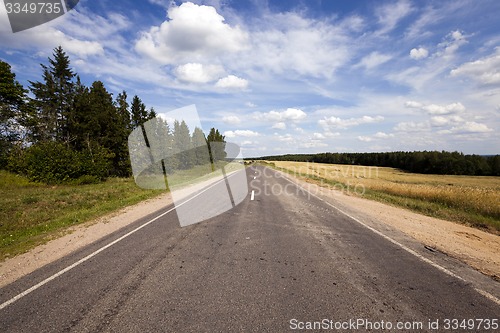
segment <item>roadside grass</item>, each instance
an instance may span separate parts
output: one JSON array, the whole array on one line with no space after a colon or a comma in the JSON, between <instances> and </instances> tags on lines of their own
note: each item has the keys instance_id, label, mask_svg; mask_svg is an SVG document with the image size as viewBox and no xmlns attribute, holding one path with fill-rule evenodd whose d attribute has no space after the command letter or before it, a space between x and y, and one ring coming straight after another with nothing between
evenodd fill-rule
<instances>
[{"instance_id":1,"label":"roadside grass","mask_svg":"<svg viewBox=\"0 0 500 333\"><path fill-rule=\"evenodd\" d=\"M60 185L54 186L34 183L21 176L0 170L0 261L13 256L23 253L32 248L58 236L68 227L86 222L116 210L165 193L165 190L145 190L138 187L132 178L111 178L102 183L83 185Z\"/></svg>"},{"instance_id":2,"label":"roadside grass","mask_svg":"<svg viewBox=\"0 0 500 333\"><path fill-rule=\"evenodd\" d=\"M480 228L496 234L500 234L500 177L458 176L444 175L429 175L408 173L392 168L295 162L273 161L267 165L286 172L297 177L305 178L322 186L332 187L351 195L355 195L403 207L430 216L444 219Z\"/></svg>"}]
</instances>

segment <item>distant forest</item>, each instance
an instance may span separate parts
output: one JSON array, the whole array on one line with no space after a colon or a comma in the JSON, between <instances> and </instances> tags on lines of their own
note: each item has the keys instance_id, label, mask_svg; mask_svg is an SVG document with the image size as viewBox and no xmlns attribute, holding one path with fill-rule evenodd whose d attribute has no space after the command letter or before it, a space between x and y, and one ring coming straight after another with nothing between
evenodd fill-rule
<instances>
[{"instance_id":1,"label":"distant forest","mask_svg":"<svg viewBox=\"0 0 500 333\"><path fill-rule=\"evenodd\" d=\"M98 182L111 176L124 177L131 177L131 165L128 148L128 137L133 130L157 116L153 108L148 109L136 94L129 105L128 95L124 90L115 97L107 90L103 82L95 80L90 87L85 86L78 75L71 69L69 57L62 48L57 47L47 64L41 64L42 76L41 81L31 81L27 90L17 80L9 64L0 60L0 169L5 169L26 176L32 180L47 183L74 182L78 184ZM196 147L205 142L224 142L224 137L214 127L207 136L199 129L194 129L192 136L185 122L169 124L163 123L164 137L173 139L175 143L171 149L181 151ZM192 159L184 163L186 167L197 163L194 154Z\"/></svg>"},{"instance_id":2,"label":"distant forest","mask_svg":"<svg viewBox=\"0 0 500 333\"><path fill-rule=\"evenodd\" d=\"M388 167L397 168L408 172L428 174L457 175L492 176L500 176L500 155L489 156L473 155L465 155L459 152L433 151L427 151L405 152L398 152L372 153L330 153L308 154L292 154L276 156L267 156L259 158L254 158L254 160L265 160L286 161L309 162L333 164L345 164L371 166Z\"/></svg>"}]
</instances>

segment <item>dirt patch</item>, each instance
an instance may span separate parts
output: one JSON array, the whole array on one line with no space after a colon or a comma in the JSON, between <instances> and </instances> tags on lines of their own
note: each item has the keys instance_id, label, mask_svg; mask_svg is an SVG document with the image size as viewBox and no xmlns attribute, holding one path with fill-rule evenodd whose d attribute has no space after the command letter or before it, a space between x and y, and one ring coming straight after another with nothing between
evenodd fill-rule
<instances>
[{"instance_id":1,"label":"dirt patch","mask_svg":"<svg viewBox=\"0 0 500 333\"><path fill-rule=\"evenodd\" d=\"M464 262L485 274L496 278L500 277L500 236L482 231L474 228L448 221L422 215L407 210L382 203L346 194L343 192L316 185L314 181L293 179L303 184L307 183L307 187L313 192L329 197L352 210L389 225L394 228L401 231L427 246L445 253ZM288 174L286 177L292 178Z\"/></svg>"},{"instance_id":2,"label":"dirt patch","mask_svg":"<svg viewBox=\"0 0 500 333\"><path fill-rule=\"evenodd\" d=\"M87 223L67 229L64 236L50 241L46 244L37 247L24 254L6 260L0 264L0 287L4 286L33 271L49 263L59 259L82 247L91 243L126 226L140 218L158 210L172 203L171 195L168 193L158 197L141 202Z\"/></svg>"}]
</instances>

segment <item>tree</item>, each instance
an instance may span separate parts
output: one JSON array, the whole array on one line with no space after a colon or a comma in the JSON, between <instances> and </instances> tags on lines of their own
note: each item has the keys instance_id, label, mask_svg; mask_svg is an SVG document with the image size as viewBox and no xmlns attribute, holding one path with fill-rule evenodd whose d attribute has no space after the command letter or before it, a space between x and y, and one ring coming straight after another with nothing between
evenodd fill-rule
<instances>
[{"instance_id":1,"label":"tree","mask_svg":"<svg viewBox=\"0 0 500 333\"><path fill-rule=\"evenodd\" d=\"M33 105L36 111L34 115L35 121L32 123L34 127L33 132L36 140L41 141L51 140L69 143L72 139L69 132L69 125L70 113L73 105L74 91L75 85L73 81L75 77L75 73L71 70L69 58L60 45L58 48L54 49L53 59L49 58L49 66L41 65L43 72L43 82L34 82L30 81L31 86L30 89L35 97Z\"/></svg>"},{"instance_id":2,"label":"tree","mask_svg":"<svg viewBox=\"0 0 500 333\"><path fill-rule=\"evenodd\" d=\"M174 139L174 148L177 153L178 157L177 157L180 169L185 170L191 168L195 163L195 154L191 140L191 137L189 129L185 121L180 122L176 120L174 123L173 137Z\"/></svg>"},{"instance_id":3,"label":"tree","mask_svg":"<svg viewBox=\"0 0 500 333\"><path fill-rule=\"evenodd\" d=\"M196 127L193 132L192 137L192 144L194 148L195 154L195 164L199 165L210 164L210 157L209 153L207 149L207 142L205 136L203 132L200 128Z\"/></svg>"},{"instance_id":4,"label":"tree","mask_svg":"<svg viewBox=\"0 0 500 333\"><path fill-rule=\"evenodd\" d=\"M215 164L219 161L226 159L225 145L226 141L225 140L225 136L220 133L218 129L213 128L212 127L206 140L209 150L211 163Z\"/></svg>"},{"instance_id":5,"label":"tree","mask_svg":"<svg viewBox=\"0 0 500 333\"><path fill-rule=\"evenodd\" d=\"M11 71L11 67L7 62L0 61L0 167L4 167L6 162L7 157L14 144L20 139L19 125L22 121L22 117L26 104L27 97L26 96L27 91L24 88L15 78L15 74Z\"/></svg>"}]
</instances>

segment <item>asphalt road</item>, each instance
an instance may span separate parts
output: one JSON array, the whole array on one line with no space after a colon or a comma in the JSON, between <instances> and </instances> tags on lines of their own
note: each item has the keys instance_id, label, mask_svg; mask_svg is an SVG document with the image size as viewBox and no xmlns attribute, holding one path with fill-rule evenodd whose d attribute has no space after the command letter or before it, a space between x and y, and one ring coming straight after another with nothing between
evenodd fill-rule
<instances>
[{"instance_id":1,"label":"asphalt road","mask_svg":"<svg viewBox=\"0 0 500 333\"><path fill-rule=\"evenodd\" d=\"M500 306L478 292L470 282L448 274L352 219L316 197L310 195L269 169L253 167L247 170L248 194L236 207L206 221L181 228L175 210L169 207L149 215L126 228L41 269L0 290L0 332L285 332L323 320L324 329L344 324L344 332L366 331L370 324L375 328L392 325L392 329L375 331L452 332L445 329L447 319L477 319L473 327L478 328L479 319L499 319ZM220 193L227 193L226 183L221 182L189 201L191 210L207 211L213 207ZM415 325L413 330L395 329L400 324ZM483 324L481 329L468 329L463 331L491 332ZM428 323L439 321L439 329L431 330ZM48 278L40 287L31 288ZM17 296L28 290L24 297ZM361 326L352 327L354 321Z\"/></svg>"}]
</instances>

